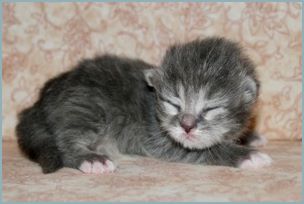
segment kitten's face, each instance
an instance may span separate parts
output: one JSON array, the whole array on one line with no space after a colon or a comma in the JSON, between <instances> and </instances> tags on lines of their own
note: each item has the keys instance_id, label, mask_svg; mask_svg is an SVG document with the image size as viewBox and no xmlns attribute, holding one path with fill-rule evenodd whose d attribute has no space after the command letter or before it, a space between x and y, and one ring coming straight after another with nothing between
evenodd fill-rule
<instances>
[{"instance_id":1,"label":"kitten's face","mask_svg":"<svg viewBox=\"0 0 304 204\"><path fill-rule=\"evenodd\" d=\"M199 149L209 147L223 140L225 135L238 125L238 120L233 118L233 114L229 108L229 99L224 96L215 95L209 98L207 92L209 91L202 88L197 91L190 89L188 90L181 84L176 87L178 94L174 96L174 92L165 88L160 90L158 94L158 102L157 106L158 116L161 122L162 127L166 130L173 139L180 143L185 147Z\"/></svg>"},{"instance_id":2,"label":"kitten's face","mask_svg":"<svg viewBox=\"0 0 304 204\"><path fill-rule=\"evenodd\" d=\"M226 139L233 138L239 135L244 127L249 116L257 95L257 89L255 81L243 71L244 67L232 67L229 63L225 63L226 68L222 68L223 64L210 63L204 67L205 59L195 59L185 56L185 60L181 60L181 56L175 58L171 50L166 56L161 69L153 72L150 76L149 84L155 88L157 95L157 113L162 127L168 134L172 138L187 148L194 149L201 149L209 147ZM182 46L179 55L183 54ZM234 61L231 65L236 65ZM189 47L186 52L189 53Z\"/></svg>"}]
</instances>

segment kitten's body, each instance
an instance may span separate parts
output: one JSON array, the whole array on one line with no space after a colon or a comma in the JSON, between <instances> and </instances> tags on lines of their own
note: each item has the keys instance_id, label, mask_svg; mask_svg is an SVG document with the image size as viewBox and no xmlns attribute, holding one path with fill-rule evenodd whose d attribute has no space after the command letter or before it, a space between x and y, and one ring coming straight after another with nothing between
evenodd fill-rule
<instances>
[{"instance_id":1,"label":"kitten's body","mask_svg":"<svg viewBox=\"0 0 304 204\"><path fill-rule=\"evenodd\" d=\"M134 60L112 56L105 56L83 61L75 69L49 81L40 93L40 99L30 108L21 113L17 131L18 141L21 148L29 157L41 165L45 173L52 172L64 166L79 169L88 173L101 173L105 171L111 171L115 168L111 162L122 154L135 154L154 157L170 161L174 161L215 165L240 166L244 163L250 167L251 157L255 155L261 158L266 155L257 155L253 149L235 144L236 140L243 136L251 116L259 86L254 71L253 66L248 59L242 56L237 46L231 42L220 39L208 39L204 41L197 41L178 47L173 47L167 54L162 65L162 69L151 69L152 66L139 60ZM190 128L191 138L185 139L178 122L186 115L196 119L195 126ZM199 114L202 104L225 104L231 107L218 108L204 119L199 119ZM218 124L210 122L210 127L204 127L201 121L211 120L224 112L222 117L227 119ZM219 100L205 100L213 93L223 93ZM244 88L248 85L251 92L242 88L243 84L239 80L250 77L249 84L244 84ZM247 130L245 137L255 133ZM228 108L230 114L239 114L232 117L228 115ZM164 105L163 97L169 97L166 101ZM228 98L235 101L228 104ZM227 97L227 90L232 90ZM240 97L243 92L248 95ZM210 131L202 134L206 129ZM222 121L220 117L215 119ZM187 99L192 99L190 103Z\"/></svg>"}]
</instances>

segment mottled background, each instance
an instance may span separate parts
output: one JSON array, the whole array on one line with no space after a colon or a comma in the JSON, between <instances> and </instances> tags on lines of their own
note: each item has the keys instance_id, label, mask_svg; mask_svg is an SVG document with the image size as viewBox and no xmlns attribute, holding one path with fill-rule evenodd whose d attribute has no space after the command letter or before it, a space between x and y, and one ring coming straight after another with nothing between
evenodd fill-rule
<instances>
[{"instance_id":1,"label":"mottled background","mask_svg":"<svg viewBox=\"0 0 304 204\"><path fill-rule=\"evenodd\" d=\"M72 67L78 61L84 57L91 57L97 54L108 52L133 57L139 57L151 63L158 64L168 46L176 42L185 42L200 37L215 35L224 36L240 42L257 65L258 72L262 82L261 99L259 105L260 114L258 128L268 139L281 139L294 140L301 139L301 70L302 65L301 56L301 3L295 3L3 3L3 10L3 106L3 136L6 140L15 139L14 130L16 123L16 113L32 104L36 99L38 91L46 80Z\"/></svg>"}]
</instances>

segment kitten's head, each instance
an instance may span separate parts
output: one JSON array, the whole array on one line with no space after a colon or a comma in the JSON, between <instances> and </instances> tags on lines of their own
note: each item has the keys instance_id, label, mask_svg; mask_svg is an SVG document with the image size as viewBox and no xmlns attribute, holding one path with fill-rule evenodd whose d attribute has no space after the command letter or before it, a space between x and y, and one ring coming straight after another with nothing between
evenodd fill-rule
<instances>
[{"instance_id":1,"label":"kitten's head","mask_svg":"<svg viewBox=\"0 0 304 204\"><path fill-rule=\"evenodd\" d=\"M187 148L196 149L206 148L226 139L237 138L244 128L249 118L258 95L259 85L255 75L254 66L250 60L242 54L241 50L236 43L220 38L209 38L204 40L198 40L182 45L173 46L167 52L165 56L160 69L155 69L147 70L145 73L147 83L156 90L157 100L157 114L162 127L168 134L172 138Z\"/></svg>"}]
</instances>

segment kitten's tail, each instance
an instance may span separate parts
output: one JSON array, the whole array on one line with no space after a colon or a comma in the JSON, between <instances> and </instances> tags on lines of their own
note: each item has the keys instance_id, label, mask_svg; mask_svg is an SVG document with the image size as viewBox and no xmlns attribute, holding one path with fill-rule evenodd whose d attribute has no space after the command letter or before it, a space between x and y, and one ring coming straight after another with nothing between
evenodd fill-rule
<instances>
[{"instance_id":1,"label":"kitten's tail","mask_svg":"<svg viewBox=\"0 0 304 204\"><path fill-rule=\"evenodd\" d=\"M41 114L39 114L36 108L37 104L34 105L34 106L23 111L19 115L19 123L16 128L16 133L20 149L32 160L39 163L42 168L43 173L51 173L63 167L61 156L55 142L55 138L47 129L47 127L44 123Z\"/></svg>"}]
</instances>

